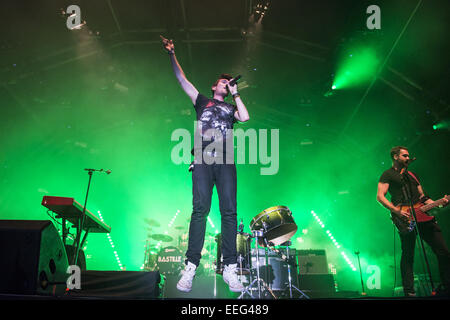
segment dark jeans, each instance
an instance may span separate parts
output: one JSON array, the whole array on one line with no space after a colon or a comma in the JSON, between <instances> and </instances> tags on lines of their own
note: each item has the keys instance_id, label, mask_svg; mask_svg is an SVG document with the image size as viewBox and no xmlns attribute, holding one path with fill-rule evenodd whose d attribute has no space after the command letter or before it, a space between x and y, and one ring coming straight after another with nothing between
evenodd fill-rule
<instances>
[{"instance_id":1,"label":"dark jeans","mask_svg":"<svg viewBox=\"0 0 450 320\"><path fill-rule=\"evenodd\" d=\"M219 201L219 205L221 216L222 248L223 260L224 265L232 264L236 263L237 209L236 197L237 189L237 181L235 164L206 164L195 164L192 174L193 190L193 210L191 218L189 233L188 248L186 254L187 260L198 266L201 258L201 250L203 249L207 219L211 205L213 186L216 185Z\"/></svg>"},{"instance_id":2,"label":"dark jeans","mask_svg":"<svg viewBox=\"0 0 450 320\"><path fill-rule=\"evenodd\" d=\"M420 234L423 240L430 246L437 258L442 286L447 290L450 290L450 252L442 235L441 229L435 221L431 221L418 224ZM414 293L414 278L413 269L416 238L416 231L405 234L400 234L402 253L400 267L401 267L402 283L405 294L410 293Z\"/></svg>"}]
</instances>

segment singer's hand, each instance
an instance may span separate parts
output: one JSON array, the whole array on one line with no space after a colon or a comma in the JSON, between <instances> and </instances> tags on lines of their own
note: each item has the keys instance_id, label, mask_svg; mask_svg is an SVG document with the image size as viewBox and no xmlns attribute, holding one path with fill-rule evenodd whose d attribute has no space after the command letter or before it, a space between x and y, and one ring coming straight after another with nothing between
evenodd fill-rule
<instances>
[{"instance_id":1,"label":"singer's hand","mask_svg":"<svg viewBox=\"0 0 450 320\"><path fill-rule=\"evenodd\" d=\"M173 52L174 50L174 45L172 40L169 40L165 38L161 35L160 36L161 40L162 38L163 47L169 52Z\"/></svg>"},{"instance_id":2,"label":"singer's hand","mask_svg":"<svg viewBox=\"0 0 450 320\"><path fill-rule=\"evenodd\" d=\"M237 83L232 86L229 85L229 83L227 83L227 87L231 95L232 95L238 92L237 89L238 91L237 87Z\"/></svg>"}]
</instances>

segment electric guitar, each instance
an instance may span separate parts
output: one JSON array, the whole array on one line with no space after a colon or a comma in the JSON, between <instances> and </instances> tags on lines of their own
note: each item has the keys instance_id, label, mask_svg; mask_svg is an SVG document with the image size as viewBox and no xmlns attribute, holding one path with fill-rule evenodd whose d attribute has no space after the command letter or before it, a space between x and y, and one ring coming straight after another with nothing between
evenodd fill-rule
<instances>
[{"instance_id":1,"label":"electric guitar","mask_svg":"<svg viewBox=\"0 0 450 320\"><path fill-rule=\"evenodd\" d=\"M448 195L444 197L429 204L424 204L420 202L414 204L414 209L416 216L417 220L415 220L411 212L411 209L409 205L400 205L400 211L408 213L408 218L404 217L399 217L398 215L391 212L391 219L401 234L402 233L408 233L414 230L416 223L420 223L430 221L434 219L435 217L427 213L430 210L436 207L445 205L446 203L445 199L450 201L450 197Z\"/></svg>"}]
</instances>

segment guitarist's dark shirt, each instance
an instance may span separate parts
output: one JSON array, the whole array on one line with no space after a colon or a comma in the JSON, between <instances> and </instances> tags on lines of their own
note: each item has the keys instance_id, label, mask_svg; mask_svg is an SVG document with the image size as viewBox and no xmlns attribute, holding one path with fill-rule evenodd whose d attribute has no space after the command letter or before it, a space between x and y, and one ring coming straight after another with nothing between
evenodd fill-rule
<instances>
[{"instance_id":1,"label":"guitarist's dark shirt","mask_svg":"<svg viewBox=\"0 0 450 320\"><path fill-rule=\"evenodd\" d=\"M391 196L391 202L396 206L400 204L409 204L407 200L404 196L404 193L402 189L402 175L392 167L391 168L383 172L378 182L384 183L388 183L389 187L388 191ZM408 174L405 178L409 179L411 187L411 191L413 203L419 202L420 196L417 186L420 184L413 177ZM411 172L414 176L418 179L417 175L413 172Z\"/></svg>"}]
</instances>

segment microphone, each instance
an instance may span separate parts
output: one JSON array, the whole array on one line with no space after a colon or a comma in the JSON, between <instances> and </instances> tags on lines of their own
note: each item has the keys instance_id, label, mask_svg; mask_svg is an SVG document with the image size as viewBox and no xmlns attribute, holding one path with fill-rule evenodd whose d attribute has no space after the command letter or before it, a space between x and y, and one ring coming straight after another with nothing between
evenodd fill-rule
<instances>
[{"instance_id":1,"label":"microphone","mask_svg":"<svg viewBox=\"0 0 450 320\"><path fill-rule=\"evenodd\" d=\"M414 158L410 159L407 160L407 164L409 164L417 160L415 156Z\"/></svg>"},{"instance_id":2,"label":"microphone","mask_svg":"<svg viewBox=\"0 0 450 320\"><path fill-rule=\"evenodd\" d=\"M240 224L238 228L239 232L238 230L239 233L243 233L244 229L244 226L242 218L240 221Z\"/></svg>"},{"instance_id":3,"label":"microphone","mask_svg":"<svg viewBox=\"0 0 450 320\"><path fill-rule=\"evenodd\" d=\"M234 86L238 81L241 77L241 75L239 75L228 82L229 86Z\"/></svg>"},{"instance_id":4,"label":"microphone","mask_svg":"<svg viewBox=\"0 0 450 320\"><path fill-rule=\"evenodd\" d=\"M95 171L100 172L104 172L109 175L112 171L108 169L107 170L101 169L85 169L83 170L93 172Z\"/></svg>"}]
</instances>

